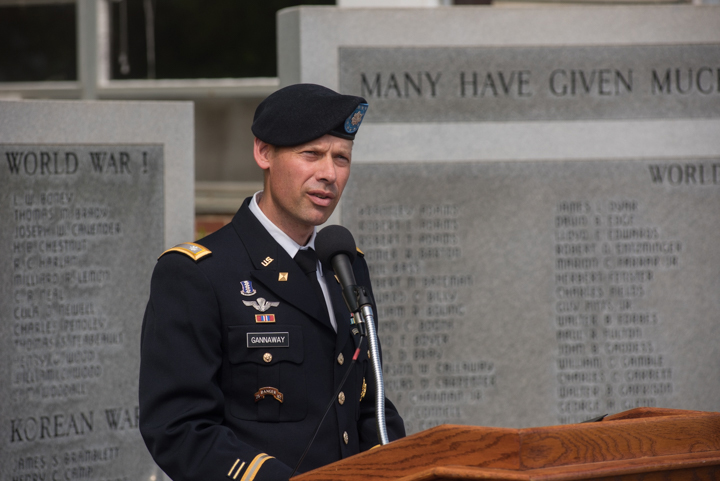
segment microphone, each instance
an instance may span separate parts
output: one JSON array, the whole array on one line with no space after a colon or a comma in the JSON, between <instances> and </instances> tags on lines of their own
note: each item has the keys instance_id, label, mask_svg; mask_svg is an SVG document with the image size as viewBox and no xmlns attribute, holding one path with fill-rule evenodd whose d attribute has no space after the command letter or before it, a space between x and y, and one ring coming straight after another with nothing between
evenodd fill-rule
<instances>
[{"instance_id":1,"label":"microphone","mask_svg":"<svg viewBox=\"0 0 720 481\"><path fill-rule=\"evenodd\" d=\"M358 290L352 266L357 254L355 241L349 230L339 225L332 225L324 228L318 232L315 241L315 249L321 263L326 269L334 271L341 285L343 297L351 313L357 312L361 306L358 301Z\"/></svg>"},{"instance_id":2,"label":"microphone","mask_svg":"<svg viewBox=\"0 0 720 481\"><path fill-rule=\"evenodd\" d=\"M370 350L370 359L376 385L375 400L376 422L377 432L381 445L389 444L385 415L385 396L382 367L372 305L368 291L365 287L356 285L352 264L356 256L356 245L351 233L344 227L337 225L332 225L324 228L318 232L315 241L315 249L321 262L326 269L333 269L341 284L343 297L359 328L362 336L367 336ZM356 355L360 352L358 347Z\"/></svg>"},{"instance_id":3,"label":"microphone","mask_svg":"<svg viewBox=\"0 0 720 481\"><path fill-rule=\"evenodd\" d=\"M351 313L356 313L360 310L358 297L363 297L357 293L365 290L357 286L352 266L357 254L355 241L348 229L338 225L330 225L319 231L315 239L315 251L324 268L334 271L341 285L343 297ZM349 375L353 371L353 367L360 353L363 339L365 335L363 323L357 323L363 335L352 359L337 389L326 408L322 417L313 435L290 476L292 478L304 460L319 431L321 426L329 411L335 402ZM358 320L362 317L358 315Z\"/></svg>"}]
</instances>

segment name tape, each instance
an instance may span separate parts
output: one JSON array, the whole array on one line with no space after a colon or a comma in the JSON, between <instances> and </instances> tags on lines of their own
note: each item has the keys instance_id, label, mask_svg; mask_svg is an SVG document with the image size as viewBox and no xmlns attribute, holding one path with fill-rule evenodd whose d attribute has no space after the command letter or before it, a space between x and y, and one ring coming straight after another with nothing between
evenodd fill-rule
<instances>
[{"instance_id":1,"label":"name tape","mask_svg":"<svg viewBox=\"0 0 720 481\"><path fill-rule=\"evenodd\" d=\"M247 348L253 348L284 347L289 347L289 332L263 332L261 333L247 333Z\"/></svg>"}]
</instances>

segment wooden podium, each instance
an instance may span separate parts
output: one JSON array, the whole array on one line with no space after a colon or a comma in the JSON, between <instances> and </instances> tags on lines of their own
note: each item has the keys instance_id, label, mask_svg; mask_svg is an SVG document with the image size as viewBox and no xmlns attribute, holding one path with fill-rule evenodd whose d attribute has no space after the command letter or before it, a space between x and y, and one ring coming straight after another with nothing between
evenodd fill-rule
<instances>
[{"instance_id":1,"label":"wooden podium","mask_svg":"<svg viewBox=\"0 0 720 481\"><path fill-rule=\"evenodd\" d=\"M647 481L666 480L720 480L720 413L650 408L639 408L606 417L601 422L521 429L442 425L291 478L296 481L325 480L342 481L391 480L414 481L445 480L541 480L545 481L594 480L614 481L639 480Z\"/></svg>"}]
</instances>

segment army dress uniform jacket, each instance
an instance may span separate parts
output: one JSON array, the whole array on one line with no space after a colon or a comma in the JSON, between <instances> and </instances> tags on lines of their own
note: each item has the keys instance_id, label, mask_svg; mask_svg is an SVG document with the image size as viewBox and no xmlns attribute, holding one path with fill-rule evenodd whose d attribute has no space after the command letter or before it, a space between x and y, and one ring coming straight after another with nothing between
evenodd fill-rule
<instances>
[{"instance_id":1,"label":"army dress uniform jacket","mask_svg":"<svg viewBox=\"0 0 720 481\"><path fill-rule=\"evenodd\" d=\"M160 257L152 277L150 298L143 321L140 378L140 430L148 449L159 466L175 481L236 479L240 481L288 479L350 363L360 340L333 273L324 271L337 323L337 334L332 327L326 312L303 271L251 213L248 198L230 224L198 242L203 252L212 252L196 260L182 253L170 252ZM374 409L375 387L365 339L359 357L298 472L308 471L378 445ZM386 399L386 415L390 440L405 436L403 423L394 406ZM370 288L368 269L363 257L358 256L353 266L358 284Z\"/></svg>"}]
</instances>

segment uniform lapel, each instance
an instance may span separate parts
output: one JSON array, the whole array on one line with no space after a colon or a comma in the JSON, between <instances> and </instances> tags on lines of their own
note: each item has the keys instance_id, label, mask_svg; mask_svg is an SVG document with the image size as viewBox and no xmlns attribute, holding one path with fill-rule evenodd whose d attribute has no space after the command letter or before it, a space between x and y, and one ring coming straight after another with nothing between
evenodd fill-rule
<instances>
[{"instance_id":1,"label":"uniform lapel","mask_svg":"<svg viewBox=\"0 0 720 481\"><path fill-rule=\"evenodd\" d=\"M301 310L321 323L332 329L328 316L317 300L317 296L313 288L308 282L304 273L297 264L266 230L249 209L249 200L246 200L232 221L234 228L246 249L253 266L250 275L280 298Z\"/></svg>"}]
</instances>

